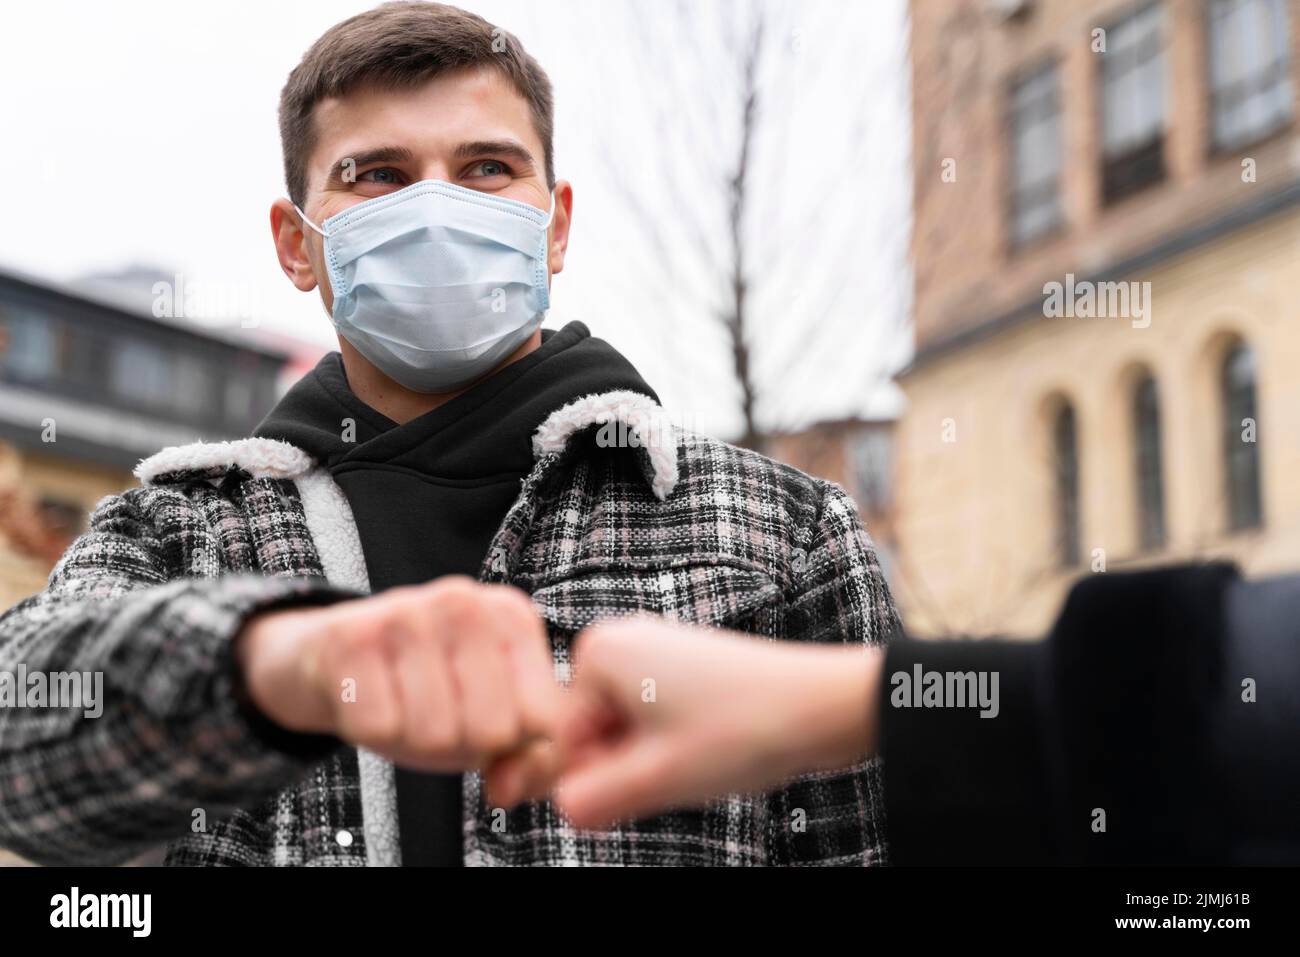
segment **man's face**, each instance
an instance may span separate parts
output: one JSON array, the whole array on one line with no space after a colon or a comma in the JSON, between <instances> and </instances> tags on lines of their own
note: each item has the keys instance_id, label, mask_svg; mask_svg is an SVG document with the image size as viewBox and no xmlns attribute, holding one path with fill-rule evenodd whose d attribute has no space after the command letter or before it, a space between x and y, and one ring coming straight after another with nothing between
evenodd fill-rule
<instances>
[{"instance_id":1,"label":"man's face","mask_svg":"<svg viewBox=\"0 0 1300 957\"><path fill-rule=\"evenodd\" d=\"M546 183L543 145L534 128L528 104L504 75L493 69L473 68L447 73L411 89L366 88L318 103L313 116L318 139L306 169L308 188L303 210L317 224L360 202L398 190L422 180L436 179L548 209L552 199ZM272 227L282 268L300 290L319 288L327 311L332 311L333 300L323 259L323 239L308 227L301 227L288 199L280 199L272 208ZM556 186L556 209L549 236L548 267L551 274L562 271L573 194L567 181Z\"/></svg>"}]
</instances>

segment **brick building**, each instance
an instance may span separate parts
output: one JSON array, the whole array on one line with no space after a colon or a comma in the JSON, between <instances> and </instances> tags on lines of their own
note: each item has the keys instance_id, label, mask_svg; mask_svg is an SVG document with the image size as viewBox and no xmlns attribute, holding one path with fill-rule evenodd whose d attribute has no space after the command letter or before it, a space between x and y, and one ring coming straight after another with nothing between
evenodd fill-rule
<instances>
[{"instance_id":1,"label":"brick building","mask_svg":"<svg viewBox=\"0 0 1300 957\"><path fill-rule=\"evenodd\" d=\"M908 403L897 433L896 526L903 576L898 588L910 627L921 633L962 631L1041 634L1076 575L1158 561L1226 557L1254 575L1300 568L1300 299L1300 142L1295 121L1300 75L1300 5L1292 0L911 0L916 358L898 379Z\"/></svg>"}]
</instances>

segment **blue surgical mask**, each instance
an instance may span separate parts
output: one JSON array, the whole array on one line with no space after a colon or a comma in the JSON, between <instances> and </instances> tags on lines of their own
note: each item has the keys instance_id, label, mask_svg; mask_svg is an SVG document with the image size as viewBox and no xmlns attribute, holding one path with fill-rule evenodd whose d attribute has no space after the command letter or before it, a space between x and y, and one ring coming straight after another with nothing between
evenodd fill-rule
<instances>
[{"instance_id":1,"label":"blue surgical mask","mask_svg":"<svg viewBox=\"0 0 1300 957\"><path fill-rule=\"evenodd\" d=\"M548 229L554 213L554 193L549 214L533 206L437 180L426 180L356 205L316 225L295 206L305 222L324 237L324 252L333 299L332 321L337 331L374 365L407 389L423 393L451 392L478 379L513 353L539 329L549 305L547 261Z\"/></svg>"}]
</instances>

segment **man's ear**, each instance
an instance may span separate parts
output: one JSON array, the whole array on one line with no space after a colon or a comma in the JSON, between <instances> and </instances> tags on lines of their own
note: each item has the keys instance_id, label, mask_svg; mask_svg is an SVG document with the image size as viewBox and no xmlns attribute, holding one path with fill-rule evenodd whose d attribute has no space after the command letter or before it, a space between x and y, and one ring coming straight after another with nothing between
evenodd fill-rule
<instances>
[{"instance_id":1,"label":"man's ear","mask_svg":"<svg viewBox=\"0 0 1300 957\"><path fill-rule=\"evenodd\" d=\"M568 181L558 180L555 189L555 211L551 226L548 250L548 265L550 274L555 275L562 271L568 244L572 213L573 193L571 185Z\"/></svg>"},{"instance_id":2,"label":"man's ear","mask_svg":"<svg viewBox=\"0 0 1300 957\"><path fill-rule=\"evenodd\" d=\"M317 280L307 245L307 234L309 227L304 226L289 199L281 198L274 202L270 211L270 222L278 260L284 273L300 291L309 292L316 288Z\"/></svg>"}]
</instances>

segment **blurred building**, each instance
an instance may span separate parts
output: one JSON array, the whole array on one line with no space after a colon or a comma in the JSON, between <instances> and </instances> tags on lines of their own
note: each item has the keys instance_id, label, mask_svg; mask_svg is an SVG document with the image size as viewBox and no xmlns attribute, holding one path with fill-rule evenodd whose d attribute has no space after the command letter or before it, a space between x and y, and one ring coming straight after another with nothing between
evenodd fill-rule
<instances>
[{"instance_id":1,"label":"blurred building","mask_svg":"<svg viewBox=\"0 0 1300 957\"><path fill-rule=\"evenodd\" d=\"M1300 85L1300 5L1294 0L912 0L915 323L915 361L898 377L908 403L897 434L896 515L900 597L915 632L1042 634L1070 583L1078 575L1170 561L1226 556L1256 575L1300 566L1300 217L1300 139L1296 124L1296 92Z\"/></svg>"},{"instance_id":2,"label":"blurred building","mask_svg":"<svg viewBox=\"0 0 1300 957\"><path fill-rule=\"evenodd\" d=\"M821 421L795 432L771 433L765 437L764 452L807 473L838 484L850 493L857 503L863 522L874 542L885 574L892 584L895 546L894 511L894 419L848 419Z\"/></svg>"},{"instance_id":3,"label":"blurred building","mask_svg":"<svg viewBox=\"0 0 1300 957\"><path fill-rule=\"evenodd\" d=\"M0 273L0 610L41 588L54 562L84 525L88 512L100 498L134 484L130 469L142 458L167 445L247 435L277 398L277 378L286 359L279 351L152 317L147 307L133 308L113 299L20 276Z\"/></svg>"}]
</instances>

